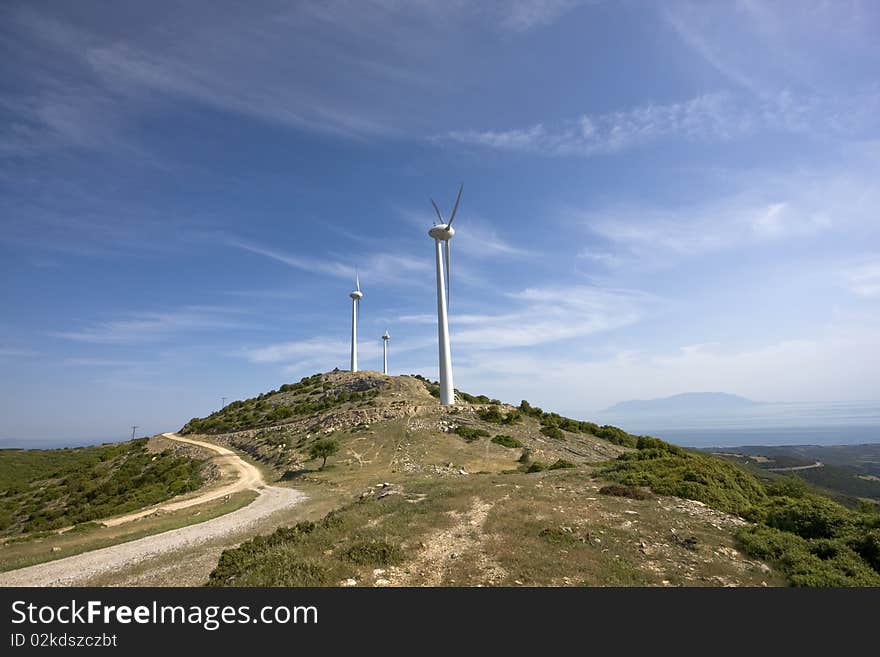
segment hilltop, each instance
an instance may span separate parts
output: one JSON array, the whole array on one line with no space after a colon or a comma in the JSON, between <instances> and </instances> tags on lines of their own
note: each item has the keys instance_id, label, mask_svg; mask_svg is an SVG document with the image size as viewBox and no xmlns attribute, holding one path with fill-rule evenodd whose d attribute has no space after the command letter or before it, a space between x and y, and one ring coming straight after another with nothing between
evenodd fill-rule
<instances>
[{"instance_id":1,"label":"hilltop","mask_svg":"<svg viewBox=\"0 0 880 657\"><path fill-rule=\"evenodd\" d=\"M208 581L214 585L776 585L788 582L804 585L876 584L880 518L871 508L854 512L793 484L768 485L733 463L611 427L569 419L522 402L516 406L458 391L459 406L440 407L436 384L421 377L335 371L315 375L191 421L180 431L199 434L243 451L272 469L280 479L309 495L326 512L224 552ZM313 448L328 441L335 446L324 469ZM817 531L815 514L826 523Z\"/></svg>"}]
</instances>

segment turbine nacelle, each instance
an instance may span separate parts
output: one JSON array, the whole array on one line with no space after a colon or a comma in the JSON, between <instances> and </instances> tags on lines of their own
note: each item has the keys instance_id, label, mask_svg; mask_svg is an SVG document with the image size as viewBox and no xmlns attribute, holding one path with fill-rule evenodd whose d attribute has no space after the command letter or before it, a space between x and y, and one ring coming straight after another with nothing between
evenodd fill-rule
<instances>
[{"instance_id":1,"label":"turbine nacelle","mask_svg":"<svg viewBox=\"0 0 880 657\"><path fill-rule=\"evenodd\" d=\"M435 240L446 241L450 240L455 234L455 230L448 224L439 224L432 227L428 232L429 236L435 239Z\"/></svg>"},{"instance_id":2,"label":"turbine nacelle","mask_svg":"<svg viewBox=\"0 0 880 657\"><path fill-rule=\"evenodd\" d=\"M349 296L353 299L355 300L359 300L364 296L363 293L358 290L356 290L351 292Z\"/></svg>"}]
</instances>

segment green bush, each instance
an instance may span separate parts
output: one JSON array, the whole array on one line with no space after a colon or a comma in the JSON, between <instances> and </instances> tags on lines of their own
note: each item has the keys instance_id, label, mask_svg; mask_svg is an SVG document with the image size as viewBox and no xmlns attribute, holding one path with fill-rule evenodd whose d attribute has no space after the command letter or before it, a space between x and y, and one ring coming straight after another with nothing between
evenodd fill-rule
<instances>
[{"instance_id":1,"label":"green bush","mask_svg":"<svg viewBox=\"0 0 880 657\"><path fill-rule=\"evenodd\" d=\"M548 470L550 470L576 468L577 466L576 464L570 461L563 459L558 459L558 460L549 466L548 465Z\"/></svg>"},{"instance_id":2,"label":"green bush","mask_svg":"<svg viewBox=\"0 0 880 657\"><path fill-rule=\"evenodd\" d=\"M488 437L490 434L485 430L464 425L460 425L455 429L455 433L469 442L476 440L482 437Z\"/></svg>"},{"instance_id":3,"label":"green bush","mask_svg":"<svg viewBox=\"0 0 880 657\"><path fill-rule=\"evenodd\" d=\"M399 563L402 559L403 555L400 547L384 541L375 540L373 541L359 541L344 550L344 555L347 560L360 565L366 565L385 566Z\"/></svg>"},{"instance_id":4,"label":"green bush","mask_svg":"<svg viewBox=\"0 0 880 657\"><path fill-rule=\"evenodd\" d=\"M719 510L740 515L752 512L754 507L768 500L763 486L755 477L733 464L711 456L685 452L679 448L675 451L670 451L663 442L661 447L646 447L651 442L646 441L642 450L625 453L602 468L601 475L619 483L634 486L645 486L662 495L670 495L701 501Z\"/></svg>"},{"instance_id":5,"label":"green bush","mask_svg":"<svg viewBox=\"0 0 880 657\"><path fill-rule=\"evenodd\" d=\"M545 463L538 461L533 461L529 466L526 471L528 473L534 473L544 471L548 469L548 467Z\"/></svg>"},{"instance_id":6,"label":"green bush","mask_svg":"<svg viewBox=\"0 0 880 657\"><path fill-rule=\"evenodd\" d=\"M812 547L810 541L792 533L763 525L752 525L738 531L737 539L742 547L752 556L773 563L785 573L791 583L796 586L825 587L866 586L880 586L880 575L869 567L856 553L842 542L830 542L826 540Z\"/></svg>"},{"instance_id":7,"label":"green bush","mask_svg":"<svg viewBox=\"0 0 880 657\"><path fill-rule=\"evenodd\" d=\"M551 438L555 439L560 440L564 438L564 432L557 427L552 425L548 425L541 428L541 433Z\"/></svg>"},{"instance_id":8,"label":"green bush","mask_svg":"<svg viewBox=\"0 0 880 657\"><path fill-rule=\"evenodd\" d=\"M653 498L653 494L645 488L620 484L610 484L599 489L599 493L605 495L623 497L640 500Z\"/></svg>"},{"instance_id":9,"label":"green bush","mask_svg":"<svg viewBox=\"0 0 880 657\"><path fill-rule=\"evenodd\" d=\"M515 438L511 436L503 434L499 434L492 438L491 442L509 448L520 448L523 446L521 442Z\"/></svg>"}]
</instances>

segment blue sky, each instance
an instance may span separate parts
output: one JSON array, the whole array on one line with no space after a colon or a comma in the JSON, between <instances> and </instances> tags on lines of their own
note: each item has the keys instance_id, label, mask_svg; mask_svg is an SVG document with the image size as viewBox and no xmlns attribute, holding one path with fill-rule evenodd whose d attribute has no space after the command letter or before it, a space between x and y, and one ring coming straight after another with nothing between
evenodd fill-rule
<instances>
[{"instance_id":1,"label":"blue sky","mask_svg":"<svg viewBox=\"0 0 880 657\"><path fill-rule=\"evenodd\" d=\"M381 332L391 332L391 372L437 375L431 195L448 211L460 181L466 184L453 244L452 337L456 387L517 402L522 398L581 418L620 400L717 389L767 401L876 399L880 348L880 5L874 2L591 2L536 0L484 3L331 1L310 3L5 2L0 10L0 359L1 439L118 439L136 422L144 434L170 429L217 408L221 397L242 398L348 362L349 293L357 267L365 294L361 315L361 366L377 368Z\"/></svg>"}]
</instances>

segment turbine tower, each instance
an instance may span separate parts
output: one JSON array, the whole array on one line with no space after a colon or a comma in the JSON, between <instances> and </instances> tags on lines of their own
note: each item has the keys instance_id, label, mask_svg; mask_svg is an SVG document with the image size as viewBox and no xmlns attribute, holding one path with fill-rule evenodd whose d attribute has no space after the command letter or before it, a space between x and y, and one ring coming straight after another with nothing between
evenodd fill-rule
<instances>
[{"instance_id":1,"label":"turbine tower","mask_svg":"<svg viewBox=\"0 0 880 657\"><path fill-rule=\"evenodd\" d=\"M356 272L356 289L349 295L352 300L352 319L351 342L351 372L358 372L357 334L357 324L359 312L359 305L363 294L360 289L359 280L359 276Z\"/></svg>"},{"instance_id":2,"label":"turbine tower","mask_svg":"<svg viewBox=\"0 0 880 657\"><path fill-rule=\"evenodd\" d=\"M428 233L435 241L438 320L439 365L440 381L440 405L451 405L455 403L452 365L448 323L448 304L450 268L450 241L455 232L452 226L459 204L463 188L463 184L459 190L456 202L448 222L444 222L441 212L432 198L431 201L440 223L433 226Z\"/></svg>"},{"instance_id":3,"label":"turbine tower","mask_svg":"<svg viewBox=\"0 0 880 657\"><path fill-rule=\"evenodd\" d=\"M383 343L383 374L388 375L388 342L391 338L386 328L386 330L382 337Z\"/></svg>"}]
</instances>

